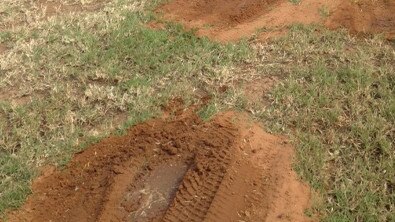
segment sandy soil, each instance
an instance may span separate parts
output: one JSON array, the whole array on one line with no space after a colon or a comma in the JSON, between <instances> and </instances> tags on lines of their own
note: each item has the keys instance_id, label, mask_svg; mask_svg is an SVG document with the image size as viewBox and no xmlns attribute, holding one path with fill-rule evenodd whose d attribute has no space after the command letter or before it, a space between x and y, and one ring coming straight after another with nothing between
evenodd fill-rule
<instances>
[{"instance_id":1,"label":"sandy soil","mask_svg":"<svg viewBox=\"0 0 395 222\"><path fill-rule=\"evenodd\" d=\"M118 137L110 137L77 154L66 168L62 170L51 168L46 169L41 177L33 183L33 194L19 211L10 213L10 221L170 221L312 221L304 215L304 210L309 207L310 189L300 181L292 170L293 149L284 138L265 133L260 127L241 114L230 112L220 114L209 122L203 122L192 112L178 111L176 116L151 120L131 128L126 135Z\"/></svg>"}]
</instances>

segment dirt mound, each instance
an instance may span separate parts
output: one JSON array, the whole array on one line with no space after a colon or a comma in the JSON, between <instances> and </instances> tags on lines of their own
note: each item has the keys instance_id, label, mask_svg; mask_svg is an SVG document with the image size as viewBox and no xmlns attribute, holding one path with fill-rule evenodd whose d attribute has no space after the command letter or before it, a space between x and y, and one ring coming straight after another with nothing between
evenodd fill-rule
<instances>
[{"instance_id":1,"label":"dirt mound","mask_svg":"<svg viewBox=\"0 0 395 222\"><path fill-rule=\"evenodd\" d=\"M171 15L175 16L180 19L194 23L199 24L199 20L210 25L232 26L239 23L249 21L257 18L264 13L269 10L271 5L275 4L279 0L245 0L241 1L213 0L210 1L206 0L194 0L190 1L182 0L176 0L168 4L163 6L162 9L167 12L171 12Z\"/></svg>"},{"instance_id":2,"label":"dirt mound","mask_svg":"<svg viewBox=\"0 0 395 222\"><path fill-rule=\"evenodd\" d=\"M167 221L308 221L303 212L309 205L310 193L308 187L299 181L291 168L293 150L284 139L267 134L258 126L241 115L229 112L220 115L209 122L203 122L194 114L180 114L176 117L170 116L165 119L156 119L138 125L130 129L126 136L107 138L76 155L65 169L48 171L33 184L33 193L20 211L10 213L10 221Z\"/></svg>"},{"instance_id":3,"label":"dirt mound","mask_svg":"<svg viewBox=\"0 0 395 222\"><path fill-rule=\"evenodd\" d=\"M256 28L253 28L246 33L233 33L228 30L239 30L238 26L244 24L248 24L258 19L272 8L279 4L281 0L237 0L233 1L221 0L213 0L209 1L205 0L195 0L191 1L183 0L174 0L160 7L157 11L164 13L166 19L172 20L180 22L188 28L198 29L198 35L207 36L217 40L223 41L234 40L250 35ZM245 27L247 30L249 27Z\"/></svg>"},{"instance_id":4,"label":"dirt mound","mask_svg":"<svg viewBox=\"0 0 395 222\"><path fill-rule=\"evenodd\" d=\"M361 33L365 34L374 33L384 33L388 39L395 39L395 0L379 0L375 1L367 0L361 0L354 3L347 1L343 1L332 14L326 23L325 23L328 27L333 28L344 27L348 29L353 33Z\"/></svg>"},{"instance_id":5,"label":"dirt mound","mask_svg":"<svg viewBox=\"0 0 395 222\"><path fill-rule=\"evenodd\" d=\"M310 24L314 23L323 24L330 28L335 28L344 27L350 30L354 33L383 33L389 38L393 38L395 27L395 1L380 0L374 1L366 0L354 1L348 0L344 1L340 0L303 0L299 3L295 4L288 0L237 0L233 1L217 0L208 1L204 0L196 0L192 1L182 0L174 0L160 7L157 11L163 13L165 19L176 21L181 23L188 28L197 29L197 35L206 36L219 41L231 41L250 36L259 30L262 31L260 38L265 39L283 34L288 26L295 23Z\"/></svg>"}]
</instances>

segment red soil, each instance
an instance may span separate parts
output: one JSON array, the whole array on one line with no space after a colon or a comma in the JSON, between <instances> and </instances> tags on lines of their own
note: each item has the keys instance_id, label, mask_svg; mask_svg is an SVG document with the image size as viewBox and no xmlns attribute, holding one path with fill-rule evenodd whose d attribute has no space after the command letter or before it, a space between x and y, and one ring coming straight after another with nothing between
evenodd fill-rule
<instances>
[{"instance_id":1,"label":"red soil","mask_svg":"<svg viewBox=\"0 0 395 222\"><path fill-rule=\"evenodd\" d=\"M219 0L174 0L160 7L157 11L164 13L164 18L182 23L185 27L197 29L197 35L206 36L219 41L231 41L250 36L255 33L259 29L264 29L261 35L261 39L266 39L275 36L283 34L286 27L294 23L310 24L314 23L323 24L330 28L336 28L343 27L348 29L353 33L383 33L388 39L393 39L395 30L395 1L381 0L374 1L368 0L360 0L354 3L349 0L303 0L298 4L294 4L287 0L237 0L233 1Z\"/></svg>"},{"instance_id":2,"label":"red soil","mask_svg":"<svg viewBox=\"0 0 395 222\"><path fill-rule=\"evenodd\" d=\"M395 39L395 0L378 0L374 1L370 0L361 0L356 3L352 3L347 1L343 1L338 8L334 11L329 20L325 23L328 27L333 28L344 27L348 29L353 33L360 33L364 34L375 33L383 33L389 39Z\"/></svg>"},{"instance_id":3,"label":"red soil","mask_svg":"<svg viewBox=\"0 0 395 222\"><path fill-rule=\"evenodd\" d=\"M209 122L203 122L194 114L180 113L176 116L170 116L164 119L156 119L138 125L130 129L126 135L118 137L110 137L90 147L85 151L77 154L65 169L49 171L33 183L33 193L23 207L18 211L10 214L10 221L169 221L309 221L303 212L309 206L310 192L308 187L299 181L291 167L293 151L285 139L267 134L258 126L242 115L229 112L219 115Z\"/></svg>"}]
</instances>

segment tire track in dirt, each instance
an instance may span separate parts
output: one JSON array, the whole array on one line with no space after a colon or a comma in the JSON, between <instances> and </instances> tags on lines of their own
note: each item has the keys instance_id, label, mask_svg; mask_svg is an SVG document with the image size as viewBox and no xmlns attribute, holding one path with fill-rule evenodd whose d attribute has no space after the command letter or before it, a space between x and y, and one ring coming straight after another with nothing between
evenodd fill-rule
<instances>
[{"instance_id":1,"label":"tire track in dirt","mask_svg":"<svg viewBox=\"0 0 395 222\"><path fill-rule=\"evenodd\" d=\"M126 135L119 137L110 137L77 154L64 170L50 171L33 183L33 193L23 207L18 211L10 213L10 221L93 221L134 221L138 222L161 221L165 222L188 221L265 221L272 217L271 221L284 221L279 215L287 221L309 221L302 212L309 206L309 189L298 180L295 175L291 176L292 148L282 144L284 139L266 134L255 124L242 115L230 112L219 115L209 122L203 122L192 112L187 111L162 119L151 120L131 128ZM283 184L291 184L299 189L291 189Z\"/></svg>"},{"instance_id":2,"label":"tire track in dirt","mask_svg":"<svg viewBox=\"0 0 395 222\"><path fill-rule=\"evenodd\" d=\"M189 170L185 176L172 205L165 214L163 221L169 222L184 221L203 221L209 209L226 174L228 166L230 165L231 159L230 150L224 149L221 150L221 147L216 147L211 144L205 144L212 149L204 149L198 150L194 162L195 166Z\"/></svg>"}]
</instances>

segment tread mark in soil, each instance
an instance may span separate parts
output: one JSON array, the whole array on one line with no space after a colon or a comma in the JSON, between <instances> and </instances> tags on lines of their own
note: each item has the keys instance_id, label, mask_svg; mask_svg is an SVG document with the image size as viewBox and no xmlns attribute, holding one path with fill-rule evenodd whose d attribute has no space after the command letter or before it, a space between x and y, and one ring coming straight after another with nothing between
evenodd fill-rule
<instances>
[{"instance_id":1,"label":"tread mark in soil","mask_svg":"<svg viewBox=\"0 0 395 222\"><path fill-rule=\"evenodd\" d=\"M195 164L199 166L190 169L186 174L174 201L164 216L163 221L170 222L185 221L184 218L188 221L203 221L207 214L225 175L226 175L227 169L231 161L230 148L221 150L213 147L210 151L199 150L195 159Z\"/></svg>"}]
</instances>

